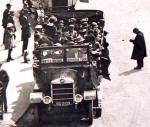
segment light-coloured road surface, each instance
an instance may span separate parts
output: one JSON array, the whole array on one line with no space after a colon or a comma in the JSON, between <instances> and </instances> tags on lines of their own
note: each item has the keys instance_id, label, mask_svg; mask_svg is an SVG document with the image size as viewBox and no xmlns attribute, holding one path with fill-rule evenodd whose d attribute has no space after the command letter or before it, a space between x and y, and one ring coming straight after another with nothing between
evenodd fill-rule
<instances>
[{"instance_id":1,"label":"light-coloured road surface","mask_svg":"<svg viewBox=\"0 0 150 127\"><path fill-rule=\"evenodd\" d=\"M99 9L103 10L105 14L106 24L105 28L109 33L107 40L110 44L110 55L112 62L110 67L110 71L112 80L111 82L104 80L102 82L104 85L103 108L103 113L101 118L94 120L92 127L149 127L150 123L150 109L149 111L150 103L150 60L149 56L150 48L150 11L150 5L148 0L109 0L105 1L99 0L90 0L90 4L82 4L78 3L77 8L87 8ZM30 91L32 91L33 85L32 66L32 62L29 64L24 64L21 56L21 49L22 43L20 40L20 27L16 19L17 29L17 40L16 47L13 52L13 56L15 60L8 63L5 63L7 56L7 52L4 48L2 44L3 33L3 29L0 25L1 32L0 43L0 61L4 62L5 64L2 67L7 70L10 77L10 82L7 90L8 100L9 109L7 114L5 114L3 121L0 121L0 127L7 127L15 121L22 115L29 105L28 99ZM133 46L128 40L134 37L132 30L136 26L144 32L147 48L148 57L144 60L145 66L141 71L134 71L133 69L136 65L136 61L132 61L130 58L132 51ZM71 124L57 125L53 125L51 126L66 127L85 127L85 125L80 125L77 123L69 123ZM16 0L12 0L13 8L18 11L22 6L20 1ZM3 1L1 0L0 3L1 6L0 11L0 20L1 20L3 11L8 0ZM31 37L29 52L32 53L33 42ZM18 16L16 13L16 17ZM30 57L32 58L32 54Z\"/></svg>"}]
</instances>

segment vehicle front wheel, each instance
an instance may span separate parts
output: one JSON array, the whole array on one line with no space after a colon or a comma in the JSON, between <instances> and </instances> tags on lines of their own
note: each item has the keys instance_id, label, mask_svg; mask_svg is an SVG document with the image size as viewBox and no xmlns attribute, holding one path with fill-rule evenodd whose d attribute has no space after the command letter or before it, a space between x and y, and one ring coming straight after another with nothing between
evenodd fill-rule
<instances>
[{"instance_id":1,"label":"vehicle front wheel","mask_svg":"<svg viewBox=\"0 0 150 127\"><path fill-rule=\"evenodd\" d=\"M102 109L100 108L96 108L95 114L95 118L97 118L101 117L102 113Z\"/></svg>"},{"instance_id":2,"label":"vehicle front wheel","mask_svg":"<svg viewBox=\"0 0 150 127\"><path fill-rule=\"evenodd\" d=\"M88 125L92 125L93 121L93 101L91 101L93 100L89 101L89 114Z\"/></svg>"}]
</instances>

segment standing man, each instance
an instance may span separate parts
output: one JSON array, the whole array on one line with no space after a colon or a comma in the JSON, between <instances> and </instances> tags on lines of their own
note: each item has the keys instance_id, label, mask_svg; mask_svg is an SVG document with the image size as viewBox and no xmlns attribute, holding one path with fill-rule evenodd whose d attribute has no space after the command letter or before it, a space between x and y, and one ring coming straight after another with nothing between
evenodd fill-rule
<instances>
[{"instance_id":1,"label":"standing man","mask_svg":"<svg viewBox=\"0 0 150 127\"><path fill-rule=\"evenodd\" d=\"M8 22L7 21L9 16L10 8L11 10L11 6L12 5L8 4L7 3L6 8L3 14L2 25L6 30L7 24Z\"/></svg>"},{"instance_id":2,"label":"standing man","mask_svg":"<svg viewBox=\"0 0 150 127\"><path fill-rule=\"evenodd\" d=\"M144 66L143 61L144 57L148 56L147 55L146 50L146 46L144 36L142 32L141 31L140 32L138 28L134 28L133 31L134 34L135 32L136 36L134 40L130 39L130 42L134 43L132 44L134 45L132 54L131 59L137 60L137 67L133 68L137 70L138 69L140 69Z\"/></svg>"},{"instance_id":3,"label":"standing man","mask_svg":"<svg viewBox=\"0 0 150 127\"><path fill-rule=\"evenodd\" d=\"M23 43L22 52L22 56L24 56L25 49L26 51L28 47L29 38L31 37L31 32L29 22L26 20L22 26L22 39Z\"/></svg>"}]
</instances>

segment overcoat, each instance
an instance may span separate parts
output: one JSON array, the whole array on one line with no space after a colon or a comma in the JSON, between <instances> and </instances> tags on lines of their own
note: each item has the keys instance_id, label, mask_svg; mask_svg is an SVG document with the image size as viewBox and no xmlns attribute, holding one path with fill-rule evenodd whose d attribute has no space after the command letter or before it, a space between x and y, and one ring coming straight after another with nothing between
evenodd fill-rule
<instances>
[{"instance_id":1,"label":"overcoat","mask_svg":"<svg viewBox=\"0 0 150 127\"><path fill-rule=\"evenodd\" d=\"M8 29L6 29L4 33L4 43L5 49L12 49L14 46L15 36L14 32Z\"/></svg>"},{"instance_id":2,"label":"overcoat","mask_svg":"<svg viewBox=\"0 0 150 127\"><path fill-rule=\"evenodd\" d=\"M147 56L146 47L145 41L143 33L139 31L136 36L134 40L133 39L133 43L134 45L132 54L131 59L135 59L135 60L143 58Z\"/></svg>"},{"instance_id":3,"label":"overcoat","mask_svg":"<svg viewBox=\"0 0 150 127\"><path fill-rule=\"evenodd\" d=\"M9 14L9 10L7 9L6 9L3 14L2 25L5 29L7 26L7 21L9 16L8 12Z\"/></svg>"}]
</instances>

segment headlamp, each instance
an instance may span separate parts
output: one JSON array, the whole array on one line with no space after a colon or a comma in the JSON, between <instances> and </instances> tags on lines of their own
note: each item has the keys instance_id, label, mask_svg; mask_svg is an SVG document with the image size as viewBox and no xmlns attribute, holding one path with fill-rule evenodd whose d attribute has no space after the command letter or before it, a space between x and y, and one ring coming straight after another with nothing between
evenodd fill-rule
<instances>
[{"instance_id":1,"label":"headlamp","mask_svg":"<svg viewBox=\"0 0 150 127\"><path fill-rule=\"evenodd\" d=\"M49 96L44 96L43 99L43 103L46 104L50 104L52 102L52 98Z\"/></svg>"},{"instance_id":2,"label":"headlamp","mask_svg":"<svg viewBox=\"0 0 150 127\"><path fill-rule=\"evenodd\" d=\"M80 103L83 99L82 95L78 94L76 94L75 97L75 101L76 103Z\"/></svg>"}]
</instances>

